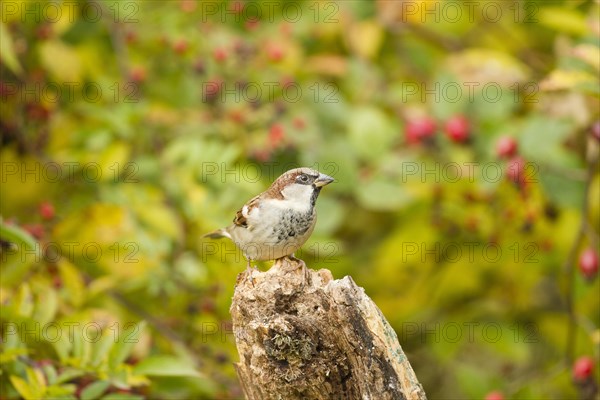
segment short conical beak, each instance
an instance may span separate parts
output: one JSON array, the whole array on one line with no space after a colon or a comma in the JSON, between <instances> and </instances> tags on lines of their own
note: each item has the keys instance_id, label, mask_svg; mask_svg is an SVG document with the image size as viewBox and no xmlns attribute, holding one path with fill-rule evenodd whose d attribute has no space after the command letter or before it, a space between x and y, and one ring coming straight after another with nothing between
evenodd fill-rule
<instances>
[{"instance_id":1,"label":"short conical beak","mask_svg":"<svg viewBox=\"0 0 600 400\"><path fill-rule=\"evenodd\" d=\"M320 174L318 178L314 181L314 185L317 187L321 187L326 185L334 181L334 178L324 174Z\"/></svg>"}]
</instances>

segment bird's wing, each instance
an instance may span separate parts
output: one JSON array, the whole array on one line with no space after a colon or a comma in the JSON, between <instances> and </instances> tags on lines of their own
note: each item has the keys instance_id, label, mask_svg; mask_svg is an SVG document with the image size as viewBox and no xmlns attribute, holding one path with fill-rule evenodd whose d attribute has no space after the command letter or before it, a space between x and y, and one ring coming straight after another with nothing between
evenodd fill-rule
<instances>
[{"instance_id":1,"label":"bird's wing","mask_svg":"<svg viewBox=\"0 0 600 400\"><path fill-rule=\"evenodd\" d=\"M237 226L248 228L248 217L251 212L258 206L258 201L261 195L257 195L245 204L241 209L237 211L235 218L233 219L233 223Z\"/></svg>"}]
</instances>

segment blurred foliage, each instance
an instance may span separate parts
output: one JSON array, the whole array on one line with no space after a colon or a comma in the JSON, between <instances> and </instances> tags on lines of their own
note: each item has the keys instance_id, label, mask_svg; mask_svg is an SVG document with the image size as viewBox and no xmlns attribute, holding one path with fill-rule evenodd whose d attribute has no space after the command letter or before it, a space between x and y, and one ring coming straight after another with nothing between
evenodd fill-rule
<instances>
[{"instance_id":1,"label":"blurred foliage","mask_svg":"<svg viewBox=\"0 0 600 400\"><path fill-rule=\"evenodd\" d=\"M0 28L2 161L1 230L2 243L0 397L33 399L240 398L241 392L232 364L237 358L228 311L236 276L246 263L231 243L202 240L201 234L230 223L235 211L282 172L294 166L314 166L337 179L318 199L319 223L300 255L312 268L330 268L338 278L350 273L389 318L429 398L481 398L495 389L514 399L574 398L586 388L574 383L565 356L591 355L597 360L600 346L598 279L586 279L576 271L576 257L586 246L598 251L600 180L597 167L598 141L587 133L599 116L599 3L595 1L450 2L462 13L457 14L442 2L381 1L283 2L220 1L32 2L3 2ZM499 156L495 143L507 136L515 139L518 149ZM574 325L570 325L568 298L573 300Z\"/></svg>"}]
</instances>

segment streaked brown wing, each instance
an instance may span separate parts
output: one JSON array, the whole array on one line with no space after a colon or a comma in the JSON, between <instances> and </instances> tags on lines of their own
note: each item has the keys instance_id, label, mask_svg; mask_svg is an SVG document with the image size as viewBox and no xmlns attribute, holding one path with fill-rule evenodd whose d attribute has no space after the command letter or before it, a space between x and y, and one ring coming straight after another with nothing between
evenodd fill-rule
<instances>
[{"instance_id":1,"label":"streaked brown wing","mask_svg":"<svg viewBox=\"0 0 600 400\"><path fill-rule=\"evenodd\" d=\"M248 228L247 217L254 208L258 206L258 200L260 196L259 194L253 198L247 203L241 209L236 212L236 216L233 220L234 225L240 226L246 228ZM246 208L246 214L245 216L243 212L245 206Z\"/></svg>"}]
</instances>

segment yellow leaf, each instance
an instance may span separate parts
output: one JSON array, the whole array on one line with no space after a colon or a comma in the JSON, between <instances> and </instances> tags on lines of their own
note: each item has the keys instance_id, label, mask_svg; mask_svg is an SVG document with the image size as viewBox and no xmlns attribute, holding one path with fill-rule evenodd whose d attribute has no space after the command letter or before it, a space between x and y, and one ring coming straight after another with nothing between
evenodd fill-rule
<instances>
[{"instance_id":1,"label":"yellow leaf","mask_svg":"<svg viewBox=\"0 0 600 400\"><path fill-rule=\"evenodd\" d=\"M353 51L357 53L361 57L370 59L374 57L378 52L382 42L383 36L381 25L374 21L362 21L352 26L348 33L348 38L349 44Z\"/></svg>"},{"instance_id":2,"label":"yellow leaf","mask_svg":"<svg viewBox=\"0 0 600 400\"><path fill-rule=\"evenodd\" d=\"M577 35L585 35L588 31L584 15L575 9L562 6L559 7L544 7L539 10L539 20L541 24L561 32Z\"/></svg>"},{"instance_id":3,"label":"yellow leaf","mask_svg":"<svg viewBox=\"0 0 600 400\"><path fill-rule=\"evenodd\" d=\"M45 393L47 387L44 375L43 375L42 371L36 368L27 368L26 373L29 385L33 387L35 392L41 393Z\"/></svg>"},{"instance_id":4,"label":"yellow leaf","mask_svg":"<svg viewBox=\"0 0 600 400\"><path fill-rule=\"evenodd\" d=\"M33 319L43 325L52 321L56 313L58 306L58 301L56 291L52 287L40 285L40 287L34 288L38 294L36 300L34 316Z\"/></svg>"},{"instance_id":5,"label":"yellow leaf","mask_svg":"<svg viewBox=\"0 0 600 400\"><path fill-rule=\"evenodd\" d=\"M58 266L62 282L65 288L70 303L77 307L79 307L83 302L85 289L83 280L75 266L62 257L58 264Z\"/></svg>"},{"instance_id":6,"label":"yellow leaf","mask_svg":"<svg viewBox=\"0 0 600 400\"><path fill-rule=\"evenodd\" d=\"M38 400L40 397L37 392L36 392L30 387L26 381L16 376L10 375L10 380L13 385L17 391L24 399L29 400Z\"/></svg>"},{"instance_id":7,"label":"yellow leaf","mask_svg":"<svg viewBox=\"0 0 600 400\"><path fill-rule=\"evenodd\" d=\"M0 152L0 160L1 180L3 188L18 188L18 190L0 190L0 212L4 215L18 215L28 208L37 206L41 198L51 198L53 189L59 185L59 176L54 169L34 158L26 155L20 156L12 146L4 146Z\"/></svg>"},{"instance_id":8,"label":"yellow leaf","mask_svg":"<svg viewBox=\"0 0 600 400\"><path fill-rule=\"evenodd\" d=\"M130 174L127 163L130 153L130 148L128 144L124 142L114 142L102 151L98 160L102 173L101 180L106 181L117 181L121 179L121 174L129 174L125 179L135 179L135 176Z\"/></svg>"},{"instance_id":9,"label":"yellow leaf","mask_svg":"<svg viewBox=\"0 0 600 400\"><path fill-rule=\"evenodd\" d=\"M39 50L42 63L54 76L58 80L66 82L77 82L81 81L81 62L76 52L70 47L59 41L53 40L41 44Z\"/></svg>"},{"instance_id":10,"label":"yellow leaf","mask_svg":"<svg viewBox=\"0 0 600 400\"><path fill-rule=\"evenodd\" d=\"M19 291L19 315L27 318L30 317L33 311L33 300L31 291L29 285L25 283L21 287Z\"/></svg>"},{"instance_id":11,"label":"yellow leaf","mask_svg":"<svg viewBox=\"0 0 600 400\"><path fill-rule=\"evenodd\" d=\"M5 23L0 23L0 58L2 59L2 63L6 65L12 72L18 75L22 75L22 68L16 56L13 46L13 42L10 33L4 24Z\"/></svg>"},{"instance_id":12,"label":"yellow leaf","mask_svg":"<svg viewBox=\"0 0 600 400\"><path fill-rule=\"evenodd\" d=\"M582 60L597 70L600 70L600 49L598 46L590 44L580 44L573 49L573 54L578 58Z\"/></svg>"},{"instance_id":13,"label":"yellow leaf","mask_svg":"<svg viewBox=\"0 0 600 400\"><path fill-rule=\"evenodd\" d=\"M311 57L306 60L306 70L313 73L337 76L342 76L346 74L347 68L347 61L345 57L327 54L323 54L321 55L316 55Z\"/></svg>"},{"instance_id":14,"label":"yellow leaf","mask_svg":"<svg viewBox=\"0 0 600 400\"><path fill-rule=\"evenodd\" d=\"M476 82L482 84L493 83L498 84L503 87L509 87L516 82L520 82L526 79L527 75L527 68L520 61L508 54L501 51L497 51L483 48L470 48L459 53L455 53L448 57L447 67L451 73L455 75L464 82Z\"/></svg>"},{"instance_id":15,"label":"yellow leaf","mask_svg":"<svg viewBox=\"0 0 600 400\"><path fill-rule=\"evenodd\" d=\"M547 91L572 89L587 82L592 83L596 80L595 76L584 71L576 70L562 70L558 69L551 72L549 76L544 79L540 84L540 89Z\"/></svg>"}]
</instances>

